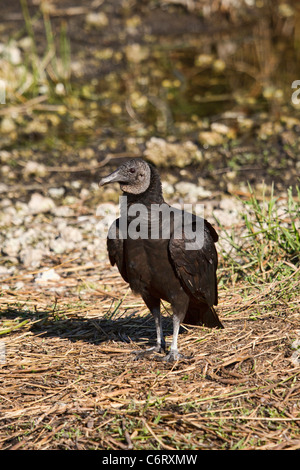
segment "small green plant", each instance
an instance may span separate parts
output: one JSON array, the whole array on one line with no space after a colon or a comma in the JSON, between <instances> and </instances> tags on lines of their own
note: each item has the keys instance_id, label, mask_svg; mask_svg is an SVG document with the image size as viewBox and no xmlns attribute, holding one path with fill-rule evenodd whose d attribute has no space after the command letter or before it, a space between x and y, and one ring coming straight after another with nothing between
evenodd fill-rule
<instances>
[{"instance_id":1,"label":"small green plant","mask_svg":"<svg viewBox=\"0 0 300 470\"><path fill-rule=\"evenodd\" d=\"M244 223L243 232L238 234L234 227L231 232L222 227L226 242L230 244L232 250L222 253L223 264L228 277L234 272L237 278L246 279L252 283L268 282L275 279L280 280L296 270L299 264L300 250L299 219L299 213L300 191L299 187L288 189L285 205L274 194L273 185L269 197L263 191L262 200L258 199L249 185L251 195L250 199L244 202L245 210L242 216Z\"/></svg>"}]
</instances>

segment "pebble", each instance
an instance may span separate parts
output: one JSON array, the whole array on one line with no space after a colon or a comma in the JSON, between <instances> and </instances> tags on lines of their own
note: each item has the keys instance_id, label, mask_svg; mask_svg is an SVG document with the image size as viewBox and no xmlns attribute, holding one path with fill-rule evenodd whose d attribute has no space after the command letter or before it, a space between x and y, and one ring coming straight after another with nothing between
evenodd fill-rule
<instances>
[{"instance_id":1,"label":"pebble","mask_svg":"<svg viewBox=\"0 0 300 470\"><path fill-rule=\"evenodd\" d=\"M23 265L28 268L36 268L40 266L43 257L45 253L45 250L40 249L36 248L33 248L29 246L29 247L24 248L20 253L20 259Z\"/></svg>"},{"instance_id":2,"label":"pebble","mask_svg":"<svg viewBox=\"0 0 300 470\"><path fill-rule=\"evenodd\" d=\"M296 351L294 351L291 356L290 359L290 360L295 367L298 367L300 364L300 353Z\"/></svg>"},{"instance_id":3,"label":"pebble","mask_svg":"<svg viewBox=\"0 0 300 470\"><path fill-rule=\"evenodd\" d=\"M65 188L63 187L57 187L59 188L52 187L54 188L49 188L48 191L50 197L56 199L54 198L59 198L63 196L65 193Z\"/></svg>"},{"instance_id":4,"label":"pebble","mask_svg":"<svg viewBox=\"0 0 300 470\"><path fill-rule=\"evenodd\" d=\"M85 19L87 25L92 27L101 29L109 24L109 21L107 15L103 12L90 12L92 13L88 13Z\"/></svg>"},{"instance_id":5,"label":"pebble","mask_svg":"<svg viewBox=\"0 0 300 470\"><path fill-rule=\"evenodd\" d=\"M33 175L41 177L45 177L47 174L47 169L45 165L34 161L28 161L25 166L23 170L23 172L24 176L28 176L26 177Z\"/></svg>"},{"instance_id":6,"label":"pebble","mask_svg":"<svg viewBox=\"0 0 300 470\"><path fill-rule=\"evenodd\" d=\"M169 142L161 138L152 137L146 144L146 148L144 152L144 157L157 166L163 167L176 166L180 168L183 168L192 163L203 162L203 156L201 151L193 142L189 141L183 142L181 143Z\"/></svg>"},{"instance_id":7,"label":"pebble","mask_svg":"<svg viewBox=\"0 0 300 470\"><path fill-rule=\"evenodd\" d=\"M5 266L0 266L0 278L7 277L11 275L14 270L14 268L12 267L9 268ZM2 285L1 288L3 287Z\"/></svg>"},{"instance_id":8,"label":"pebble","mask_svg":"<svg viewBox=\"0 0 300 470\"><path fill-rule=\"evenodd\" d=\"M180 195L189 200L189 202L194 203L198 201L199 199L203 199L211 196L211 191L205 189L193 183L184 181L178 182L175 186L176 193Z\"/></svg>"},{"instance_id":9,"label":"pebble","mask_svg":"<svg viewBox=\"0 0 300 470\"><path fill-rule=\"evenodd\" d=\"M7 116L3 118L1 122L1 132L7 134L8 134L15 130L16 128L15 122L9 117Z\"/></svg>"},{"instance_id":10,"label":"pebble","mask_svg":"<svg viewBox=\"0 0 300 470\"><path fill-rule=\"evenodd\" d=\"M149 57L150 51L148 48L137 43L135 43L129 45L125 47L125 54L128 61L137 64L145 60Z\"/></svg>"},{"instance_id":11,"label":"pebble","mask_svg":"<svg viewBox=\"0 0 300 470\"><path fill-rule=\"evenodd\" d=\"M69 249L73 247L73 244L68 243L68 242L61 237L58 237L53 240L50 241L49 246L50 250L51 250L57 254L62 254L68 250Z\"/></svg>"},{"instance_id":12,"label":"pebble","mask_svg":"<svg viewBox=\"0 0 300 470\"><path fill-rule=\"evenodd\" d=\"M17 282L16 282L14 286L15 290L19 290L23 288L24 288L25 284L23 281L19 281Z\"/></svg>"},{"instance_id":13,"label":"pebble","mask_svg":"<svg viewBox=\"0 0 300 470\"><path fill-rule=\"evenodd\" d=\"M108 202L102 202L94 209L93 213L82 213L78 215L75 209L68 206L71 200L79 203L80 199L69 196L64 198L63 205L56 205L53 199L64 194L64 188L54 187L49 190L51 197L35 192L28 203L21 201L13 201L4 197L0 202L0 249L6 263L11 266L0 266L0 277L4 278L9 276L22 267L30 270L39 268L47 264L47 255L60 255L67 254L75 250L80 254L82 260L97 259L98 262L107 260L106 240L108 231L111 224L119 215L119 193L116 203ZM163 190L167 201L169 196L172 200L173 205L181 199L185 203L196 203L206 199L204 206L208 214L197 214L209 218L214 225L214 215L225 228L241 222L241 212L245 209L242 203L231 197L224 197L218 203L206 200L213 195L209 190L205 189L205 182L200 179L197 184L186 181L179 181L175 178L162 182ZM162 146L171 144L162 139ZM180 147L173 143L178 151ZM100 200L105 201L101 193ZM222 238L222 246L224 249L224 242ZM197 206L192 209L196 212ZM41 217L44 212L48 214Z\"/></svg>"},{"instance_id":14,"label":"pebble","mask_svg":"<svg viewBox=\"0 0 300 470\"><path fill-rule=\"evenodd\" d=\"M221 145L224 141L224 136L219 133L215 131L203 131L199 133L199 142L206 148L209 146L214 146Z\"/></svg>"},{"instance_id":15,"label":"pebble","mask_svg":"<svg viewBox=\"0 0 300 470\"><path fill-rule=\"evenodd\" d=\"M61 237L67 242L69 242L78 243L82 241L82 235L81 231L77 228L76 228L69 226L65 226L61 231Z\"/></svg>"},{"instance_id":16,"label":"pebble","mask_svg":"<svg viewBox=\"0 0 300 470\"><path fill-rule=\"evenodd\" d=\"M16 239L8 239L4 241L2 248L2 252L3 254L8 256L15 257L17 256L19 252L21 247L20 240Z\"/></svg>"},{"instance_id":17,"label":"pebble","mask_svg":"<svg viewBox=\"0 0 300 470\"><path fill-rule=\"evenodd\" d=\"M31 197L31 198L28 205L30 213L35 214L44 213L52 211L55 207L55 204L53 200L38 193L34 193Z\"/></svg>"},{"instance_id":18,"label":"pebble","mask_svg":"<svg viewBox=\"0 0 300 470\"><path fill-rule=\"evenodd\" d=\"M36 283L45 283L56 281L58 281L62 278L61 277L53 268L48 270L47 270L37 274L37 275L34 280L35 280Z\"/></svg>"},{"instance_id":19,"label":"pebble","mask_svg":"<svg viewBox=\"0 0 300 470\"><path fill-rule=\"evenodd\" d=\"M162 181L162 186L163 194L165 194L167 196L172 196L174 194L175 190L173 185L166 181Z\"/></svg>"}]
</instances>

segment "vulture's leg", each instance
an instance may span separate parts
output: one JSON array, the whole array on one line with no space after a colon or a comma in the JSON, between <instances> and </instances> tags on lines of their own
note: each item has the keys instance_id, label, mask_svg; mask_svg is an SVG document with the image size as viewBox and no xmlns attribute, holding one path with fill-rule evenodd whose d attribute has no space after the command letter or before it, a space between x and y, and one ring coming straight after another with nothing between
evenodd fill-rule
<instances>
[{"instance_id":1,"label":"vulture's leg","mask_svg":"<svg viewBox=\"0 0 300 470\"><path fill-rule=\"evenodd\" d=\"M162 318L160 310L160 300L154 299L143 299L150 310L153 316L155 321L156 331L156 346L148 348L143 351L134 351L138 358L142 357L145 355L150 354L155 352L160 353L165 351L165 342L163 334L162 325Z\"/></svg>"},{"instance_id":2,"label":"vulture's leg","mask_svg":"<svg viewBox=\"0 0 300 470\"><path fill-rule=\"evenodd\" d=\"M151 311L151 312L154 317L156 329L157 343L155 348L153 349L157 352L164 352L165 350L165 342L163 334L162 325L162 316L160 311L160 307L156 308Z\"/></svg>"},{"instance_id":3,"label":"vulture's leg","mask_svg":"<svg viewBox=\"0 0 300 470\"><path fill-rule=\"evenodd\" d=\"M173 336L170 351L164 358L163 360L170 362L175 361L181 358L185 358L185 356L179 353L178 348L178 336L179 332L180 324L184 319L188 306L188 299L185 306L185 302L180 303L179 305L173 306Z\"/></svg>"}]
</instances>

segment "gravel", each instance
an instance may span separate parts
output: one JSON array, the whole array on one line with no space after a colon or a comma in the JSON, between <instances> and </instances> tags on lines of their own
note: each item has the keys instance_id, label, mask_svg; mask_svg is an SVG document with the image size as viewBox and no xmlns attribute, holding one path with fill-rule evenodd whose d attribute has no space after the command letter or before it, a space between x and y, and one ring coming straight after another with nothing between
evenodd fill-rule
<instances>
[{"instance_id":1,"label":"gravel","mask_svg":"<svg viewBox=\"0 0 300 470\"><path fill-rule=\"evenodd\" d=\"M89 195L86 189L83 199L68 196L64 196L63 188L51 188L46 192L53 197L43 195L38 192L34 192L27 203L6 198L0 199L0 247L1 251L0 280L15 274L20 270L37 270L57 264L68 257L73 258L78 257L78 263L97 262L107 262L106 240L108 229L118 215L118 204L110 202L102 202L93 208L85 206L85 201ZM166 199L172 203L198 203L204 205L204 216L217 227L216 218L226 227L230 227L241 222L242 203L231 197L226 197L219 200L212 197L212 193L198 185L185 181L173 184L162 181ZM77 191L80 197L80 186Z\"/></svg>"}]
</instances>

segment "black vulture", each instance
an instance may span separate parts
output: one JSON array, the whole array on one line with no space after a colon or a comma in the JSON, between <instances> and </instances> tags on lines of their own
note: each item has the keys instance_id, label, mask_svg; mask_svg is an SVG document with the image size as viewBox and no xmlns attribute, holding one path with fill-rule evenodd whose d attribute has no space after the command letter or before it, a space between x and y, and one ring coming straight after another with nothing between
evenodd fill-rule
<instances>
[{"instance_id":1,"label":"black vulture","mask_svg":"<svg viewBox=\"0 0 300 470\"><path fill-rule=\"evenodd\" d=\"M114 182L119 182L122 192L120 216L109 229L107 240L107 247L110 261L112 265L116 264L122 277L130 286L133 292L140 294L155 320L157 339L156 347L145 351L165 352L165 342L163 334L160 307L160 301L164 300L170 303L173 311L173 337L170 350L164 359L173 361L183 357L178 351L178 334L181 321L188 324L224 328L213 306L218 304L217 282L216 275L218 260L215 244L218 239L217 233L209 222L186 211L173 208L164 201L160 177L157 169L139 157L123 163L116 171L101 179L99 186Z\"/></svg>"}]
</instances>

